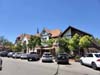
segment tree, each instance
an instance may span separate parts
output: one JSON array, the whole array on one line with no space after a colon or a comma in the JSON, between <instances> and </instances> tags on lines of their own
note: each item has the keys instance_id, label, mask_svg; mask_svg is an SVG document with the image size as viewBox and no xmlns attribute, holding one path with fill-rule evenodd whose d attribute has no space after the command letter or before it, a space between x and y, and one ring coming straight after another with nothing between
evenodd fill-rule
<instances>
[{"instance_id":1,"label":"tree","mask_svg":"<svg viewBox=\"0 0 100 75\"><path fill-rule=\"evenodd\" d=\"M13 51L13 48L11 48L15 45L13 43L8 41L9 42L5 42L7 43L3 46L6 46L11 50Z\"/></svg>"},{"instance_id":2,"label":"tree","mask_svg":"<svg viewBox=\"0 0 100 75\"><path fill-rule=\"evenodd\" d=\"M17 45L15 47L15 51L17 52L21 52L23 48L23 47L21 43L17 43Z\"/></svg>"},{"instance_id":3,"label":"tree","mask_svg":"<svg viewBox=\"0 0 100 75\"><path fill-rule=\"evenodd\" d=\"M5 36L0 36L0 45L4 46L3 47L3 48L7 47L11 50L12 50L12 46L15 45L7 39L3 37Z\"/></svg>"},{"instance_id":4,"label":"tree","mask_svg":"<svg viewBox=\"0 0 100 75\"><path fill-rule=\"evenodd\" d=\"M15 52L16 50L16 46L14 44L11 46L11 50Z\"/></svg>"},{"instance_id":5,"label":"tree","mask_svg":"<svg viewBox=\"0 0 100 75\"><path fill-rule=\"evenodd\" d=\"M35 41L35 46L38 45L36 46L41 46L41 38L36 36Z\"/></svg>"},{"instance_id":6,"label":"tree","mask_svg":"<svg viewBox=\"0 0 100 75\"><path fill-rule=\"evenodd\" d=\"M29 44L28 42L28 46L30 49L34 49L37 45L40 46L41 45L41 41L40 37L35 36L31 36L30 40L28 40Z\"/></svg>"},{"instance_id":7,"label":"tree","mask_svg":"<svg viewBox=\"0 0 100 75\"><path fill-rule=\"evenodd\" d=\"M81 38L79 42L79 46L83 48L88 48L91 44L92 37L91 37L87 35L86 35L82 37Z\"/></svg>"},{"instance_id":8,"label":"tree","mask_svg":"<svg viewBox=\"0 0 100 75\"><path fill-rule=\"evenodd\" d=\"M0 36L0 43L3 47L4 46L9 42L6 38L3 37L5 36Z\"/></svg>"},{"instance_id":9,"label":"tree","mask_svg":"<svg viewBox=\"0 0 100 75\"><path fill-rule=\"evenodd\" d=\"M25 54L27 49L26 41L24 41L22 47L22 48L24 52Z\"/></svg>"},{"instance_id":10,"label":"tree","mask_svg":"<svg viewBox=\"0 0 100 75\"><path fill-rule=\"evenodd\" d=\"M95 38L95 39L100 46L100 39L99 38Z\"/></svg>"},{"instance_id":11,"label":"tree","mask_svg":"<svg viewBox=\"0 0 100 75\"><path fill-rule=\"evenodd\" d=\"M68 45L69 39L68 39L64 37L63 38L59 38L57 41L59 45L59 51L57 51L61 53L62 52L69 52Z\"/></svg>"},{"instance_id":12,"label":"tree","mask_svg":"<svg viewBox=\"0 0 100 75\"><path fill-rule=\"evenodd\" d=\"M73 55L73 51L78 51L79 49L79 44L80 36L76 33L69 41L68 47L72 55Z\"/></svg>"},{"instance_id":13,"label":"tree","mask_svg":"<svg viewBox=\"0 0 100 75\"><path fill-rule=\"evenodd\" d=\"M49 40L45 42L49 47L53 46L53 44L55 41L55 39L49 39Z\"/></svg>"}]
</instances>

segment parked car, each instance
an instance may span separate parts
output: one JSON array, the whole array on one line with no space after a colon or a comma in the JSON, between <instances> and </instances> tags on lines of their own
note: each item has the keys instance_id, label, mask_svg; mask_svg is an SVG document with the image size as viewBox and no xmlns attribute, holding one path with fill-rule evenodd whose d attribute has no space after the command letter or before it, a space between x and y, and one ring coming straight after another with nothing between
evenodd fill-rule
<instances>
[{"instance_id":1,"label":"parked car","mask_svg":"<svg viewBox=\"0 0 100 75\"><path fill-rule=\"evenodd\" d=\"M45 52L42 57L42 62L53 62L53 58L50 52Z\"/></svg>"},{"instance_id":2,"label":"parked car","mask_svg":"<svg viewBox=\"0 0 100 75\"><path fill-rule=\"evenodd\" d=\"M57 54L56 60L57 64L69 64L69 58L67 54L65 53L61 53Z\"/></svg>"},{"instance_id":3,"label":"parked car","mask_svg":"<svg viewBox=\"0 0 100 75\"><path fill-rule=\"evenodd\" d=\"M83 57L80 58L80 62L83 66L83 64L90 66L94 69L100 68L100 53L89 53L87 54Z\"/></svg>"},{"instance_id":4,"label":"parked car","mask_svg":"<svg viewBox=\"0 0 100 75\"><path fill-rule=\"evenodd\" d=\"M7 51L1 51L0 54L1 57L7 57L7 56L9 52Z\"/></svg>"},{"instance_id":5,"label":"parked car","mask_svg":"<svg viewBox=\"0 0 100 75\"><path fill-rule=\"evenodd\" d=\"M20 58L22 53L19 53L17 52L13 54L12 57L15 58Z\"/></svg>"},{"instance_id":6,"label":"parked car","mask_svg":"<svg viewBox=\"0 0 100 75\"><path fill-rule=\"evenodd\" d=\"M27 59L28 58L27 55L29 54L24 53L20 55L22 56L19 58L23 59Z\"/></svg>"},{"instance_id":7,"label":"parked car","mask_svg":"<svg viewBox=\"0 0 100 75\"><path fill-rule=\"evenodd\" d=\"M27 60L30 61L36 61L40 59L39 55L35 52L31 52L30 54L27 54Z\"/></svg>"},{"instance_id":8,"label":"parked car","mask_svg":"<svg viewBox=\"0 0 100 75\"><path fill-rule=\"evenodd\" d=\"M0 70L2 70L2 62L3 62L1 58L0 59Z\"/></svg>"},{"instance_id":9,"label":"parked car","mask_svg":"<svg viewBox=\"0 0 100 75\"><path fill-rule=\"evenodd\" d=\"M9 52L7 56L10 57L12 57L15 52Z\"/></svg>"}]
</instances>

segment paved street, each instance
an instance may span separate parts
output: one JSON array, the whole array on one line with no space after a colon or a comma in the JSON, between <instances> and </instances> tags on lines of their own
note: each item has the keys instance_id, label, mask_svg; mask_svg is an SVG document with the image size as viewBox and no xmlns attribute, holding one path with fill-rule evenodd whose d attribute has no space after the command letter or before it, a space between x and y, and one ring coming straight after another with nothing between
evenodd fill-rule
<instances>
[{"instance_id":1,"label":"paved street","mask_svg":"<svg viewBox=\"0 0 100 75\"><path fill-rule=\"evenodd\" d=\"M0 75L54 75L56 73L57 67L58 65L55 63L41 63L41 61L35 62L29 62L25 60L16 59L8 58L3 58L3 69L4 70L0 71ZM100 75L100 72L92 69L92 68L80 65L79 63L73 62L72 61L71 65L60 65L59 67L59 71L58 75Z\"/></svg>"}]
</instances>

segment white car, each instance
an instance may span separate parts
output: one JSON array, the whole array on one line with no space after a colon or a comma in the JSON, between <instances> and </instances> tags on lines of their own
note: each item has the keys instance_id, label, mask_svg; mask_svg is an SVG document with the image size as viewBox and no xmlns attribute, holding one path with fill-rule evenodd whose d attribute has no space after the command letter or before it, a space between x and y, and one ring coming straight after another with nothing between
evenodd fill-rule
<instances>
[{"instance_id":1,"label":"white car","mask_svg":"<svg viewBox=\"0 0 100 75\"><path fill-rule=\"evenodd\" d=\"M0 57L0 70L2 70L2 59Z\"/></svg>"},{"instance_id":2,"label":"white car","mask_svg":"<svg viewBox=\"0 0 100 75\"><path fill-rule=\"evenodd\" d=\"M42 57L42 62L53 62L53 58L50 52L45 52Z\"/></svg>"},{"instance_id":3,"label":"white car","mask_svg":"<svg viewBox=\"0 0 100 75\"><path fill-rule=\"evenodd\" d=\"M94 69L100 68L100 53L89 53L87 54L86 55L86 56L80 58L80 62L83 66L83 64L90 66Z\"/></svg>"}]
</instances>

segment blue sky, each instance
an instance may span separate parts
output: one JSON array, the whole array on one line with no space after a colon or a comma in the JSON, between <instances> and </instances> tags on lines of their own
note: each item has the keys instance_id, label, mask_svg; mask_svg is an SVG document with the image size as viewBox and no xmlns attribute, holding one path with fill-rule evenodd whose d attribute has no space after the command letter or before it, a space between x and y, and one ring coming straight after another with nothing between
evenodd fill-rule
<instances>
[{"instance_id":1,"label":"blue sky","mask_svg":"<svg viewBox=\"0 0 100 75\"><path fill-rule=\"evenodd\" d=\"M52 29L61 29L63 31L70 25L75 27L84 31L92 34L96 37L100 38L100 0L0 0L0 36L3 36L13 42L14 42L17 36L23 33L34 34L36 33L37 27L38 27L40 31L45 27L45 28Z\"/></svg>"}]
</instances>

